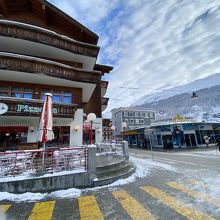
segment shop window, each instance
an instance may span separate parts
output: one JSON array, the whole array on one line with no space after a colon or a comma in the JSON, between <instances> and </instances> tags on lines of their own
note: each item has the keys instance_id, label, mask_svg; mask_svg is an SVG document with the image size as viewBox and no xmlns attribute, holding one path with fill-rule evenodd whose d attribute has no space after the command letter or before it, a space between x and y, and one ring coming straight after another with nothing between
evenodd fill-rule
<instances>
[{"instance_id":1,"label":"shop window","mask_svg":"<svg viewBox=\"0 0 220 220\"><path fill-rule=\"evenodd\" d=\"M9 87L1 86L0 87L0 96L8 97L9 95Z\"/></svg>"}]
</instances>

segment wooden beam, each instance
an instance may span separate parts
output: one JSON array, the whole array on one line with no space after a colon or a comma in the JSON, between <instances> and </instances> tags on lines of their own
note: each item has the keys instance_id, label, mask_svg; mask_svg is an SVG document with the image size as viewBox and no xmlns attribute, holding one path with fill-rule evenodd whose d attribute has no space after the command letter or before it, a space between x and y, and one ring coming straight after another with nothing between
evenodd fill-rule
<instances>
[{"instance_id":1,"label":"wooden beam","mask_svg":"<svg viewBox=\"0 0 220 220\"><path fill-rule=\"evenodd\" d=\"M0 6L2 10L4 16L7 17L8 17L8 13L9 15L8 10L6 3L6 1L4 0L0 0Z\"/></svg>"}]
</instances>

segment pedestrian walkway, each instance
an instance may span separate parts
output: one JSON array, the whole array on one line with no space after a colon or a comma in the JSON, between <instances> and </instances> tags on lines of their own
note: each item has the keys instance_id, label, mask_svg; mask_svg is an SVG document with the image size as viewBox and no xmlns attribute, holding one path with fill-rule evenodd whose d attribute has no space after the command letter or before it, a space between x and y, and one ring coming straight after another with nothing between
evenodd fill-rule
<instances>
[{"instance_id":1,"label":"pedestrian walkway","mask_svg":"<svg viewBox=\"0 0 220 220\"><path fill-rule=\"evenodd\" d=\"M188 179L186 178L184 183L174 182L165 182L160 186L143 185L130 192L123 189L117 189L107 192L107 196L113 198L112 203L114 207L110 211L109 207L104 207L109 205L107 201L100 203L100 198L98 199L95 195L83 196L73 200L67 200L61 203L67 203L68 210L58 202L60 201L45 201L34 203L25 203L24 209L18 209L16 202L12 204L8 203L0 204L0 219L23 219L34 220L67 219L92 220L117 219L124 219L143 220L147 219L151 220L164 219L162 210L170 210L172 219L206 220L220 219L217 213L208 211L201 208L198 203L211 206L213 210L220 207L220 200L204 193L204 191L199 192L191 189L189 183L194 185L200 182L195 179ZM153 210L151 205L147 202L151 199L156 202L151 202L155 207L157 211ZM134 191L141 193L142 201L139 197L134 195ZM14 212L18 212L18 218L12 217ZM112 214L106 218L106 209ZM70 208L72 208L72 214L74 217L69 213L67 218L66 212L70 212ZM29 213L22 215L25 210L29 210ZM119 212L121 216L116 216ZM62 211L59 206L63 209Z\"/></svg>"}]
</instances>

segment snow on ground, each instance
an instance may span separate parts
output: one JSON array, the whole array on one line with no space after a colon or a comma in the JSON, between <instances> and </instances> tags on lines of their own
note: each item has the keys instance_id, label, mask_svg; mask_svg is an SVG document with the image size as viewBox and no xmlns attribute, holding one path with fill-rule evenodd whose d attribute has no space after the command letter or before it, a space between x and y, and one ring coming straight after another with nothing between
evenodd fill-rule
<instances>
[{"instance_id":1,"label":"snow on ground","mask_svg":"<svg viewBox=\"0 0 220 220\"><path fill-rule=\"evenodd\" d=\"M109 188L118 186L126 184L133 182L137 179L146 177L150 172L153 168L174 171L178 171L173 166L151 160L152 159L139 159L134 157L130 157L130 159L136 166L136 170L134 174L133 174L129 177L125 179L120 179L111 184L99 187L90 188L84 189L80 189L72 188L65 190L60 190L49 193L29 193L15 194L4 192L0 192L0 201L5 200L7 200L17 202L24 202L22 201L30 202L37 201L49 198L54 198L52 199L61 198L76 198L80 196L82 192L89 191L96 191L102 188Z\"/></svg>"},{"instance_id":2,"label":"snow on ground","mask_svg":"<svg viewBox=\"0 0 220 220\"><path fill-rule=\"evenodd\" d=\"M220 156L220 153L218 149L214 149L216 150L202 151L196 152L194 153L204 155L215 156Z\"/></svg>"}]
</instances>

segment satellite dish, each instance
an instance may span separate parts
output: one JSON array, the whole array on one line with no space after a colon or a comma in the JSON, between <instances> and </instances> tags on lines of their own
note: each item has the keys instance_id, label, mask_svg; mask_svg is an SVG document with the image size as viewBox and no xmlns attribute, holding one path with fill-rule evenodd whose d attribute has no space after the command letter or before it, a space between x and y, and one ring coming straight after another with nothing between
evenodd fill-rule
<instances>
[{"instance_id":1,"label":"satellite dish","mask_svg":"<svg viewBox=\"0 0 220 220\"><path fill-rule=\"evenodd\" d=\"M1 115L7 112L8 110L8 106L5 104L4 103L0 103L0 115Z\"/></svg>"}]
</instances>

